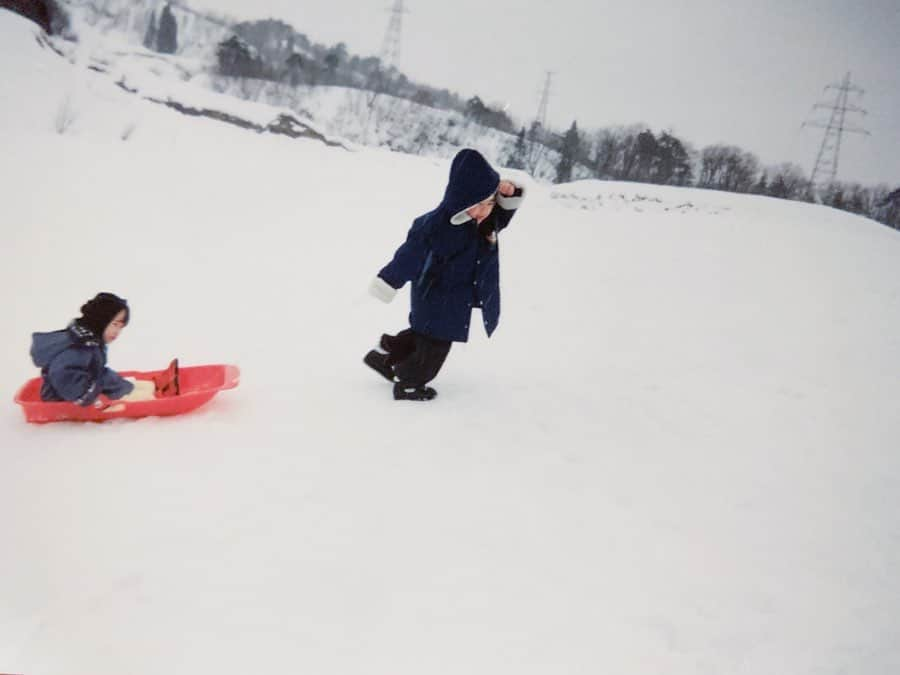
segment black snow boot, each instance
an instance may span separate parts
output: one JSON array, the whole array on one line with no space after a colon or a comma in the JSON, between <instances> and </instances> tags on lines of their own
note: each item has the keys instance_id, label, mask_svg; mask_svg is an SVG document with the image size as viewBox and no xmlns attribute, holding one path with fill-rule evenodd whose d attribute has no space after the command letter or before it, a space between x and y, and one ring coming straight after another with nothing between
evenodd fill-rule
<instances>
[{"instance_id":1,"label":"black snow boot","mask_svg":"<svg viewBox=\"0 0 900 675\"><path fill-rule=\"evenodd\" d=\"M437 395L436 390L428 386L410 387L404 386L400 383L396 383L393 390L394 400L401 400L428 401L434 399Z\"/></svg>"},{"instance_id":2,"label":"black snow boot","mask_svg":"<svg viewBox=\"0 0 900 675\"><path fill-rule=\"evenodd\" d=\"M371 350L365 355L363 360L365 364L377 372L391 383L395 382L393 367L387 363L387 355L383 354L376 350Z\"/></svg>"}]
</instances>

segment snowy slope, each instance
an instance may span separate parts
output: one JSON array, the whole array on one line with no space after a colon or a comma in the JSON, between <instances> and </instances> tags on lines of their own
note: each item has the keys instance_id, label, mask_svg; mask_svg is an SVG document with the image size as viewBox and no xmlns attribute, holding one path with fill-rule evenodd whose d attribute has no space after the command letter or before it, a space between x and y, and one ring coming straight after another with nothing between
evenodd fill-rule
<instances>
[{"instance_id":1,"label":"snowy slope","mask_svg":"<svg viewBox=\"0 0 900 675\"><path fill-rule=\"evenodd\" d=\"M369 280L402 240L412 217L432 207L443 191L447 162L253 133L142 101L103 75L71 64L37 42L33 25L0 9L0 100L19 103L0 107L0 180L4 257L0 272L0 375L9 397L35 371L26 358L30 331L60 328L99 289L120 292L133 306L133 322L110 351L113 368L153 368L177 354L184 363L233 362L243 367L243 384L191 416L99 425L27 425L12 402L0 409L0 672L34 675L281 672L372 673L891 674L900 671L900 418L900 233L848 214L805 204L700 191L593 182L536 186L502 241L503 317L494 339L475 329L470 344L454 346L431 404L398 403L359 360L381 332L404 327L407 292L386 307L364 293ZM77 114L61 135L55 121L65 100Z\"/></svg>"}]
</instances>

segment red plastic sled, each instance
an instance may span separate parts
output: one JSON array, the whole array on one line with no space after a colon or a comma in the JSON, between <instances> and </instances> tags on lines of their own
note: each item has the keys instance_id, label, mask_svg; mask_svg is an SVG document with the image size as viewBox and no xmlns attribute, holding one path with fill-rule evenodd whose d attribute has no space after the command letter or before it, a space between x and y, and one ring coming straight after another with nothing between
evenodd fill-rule
<instances>
[{"instance_id":1,"label":"red plastic sled","mask_svg":"<svg viewBox=\"0 0 900 675\"><path fill-rule=\"evenodd\" d=\"M179 368L180 395L146 401L130 402L102 399L109 405L105 408L84 407L68 402L45 402L40 399L41 378L32 379L25 383L15 396L15 402L22 406L27 421L33 423L44 423L62 421L101 421L117 418L138 418L150 416L170 416L190 412L212 399L219 391L234 388L240 383L240 369L233 365L204 365ZM118 373L123 376L144 380L151 380L162 371L138 372L131 371Z\"/></svg>"}]
</instances>

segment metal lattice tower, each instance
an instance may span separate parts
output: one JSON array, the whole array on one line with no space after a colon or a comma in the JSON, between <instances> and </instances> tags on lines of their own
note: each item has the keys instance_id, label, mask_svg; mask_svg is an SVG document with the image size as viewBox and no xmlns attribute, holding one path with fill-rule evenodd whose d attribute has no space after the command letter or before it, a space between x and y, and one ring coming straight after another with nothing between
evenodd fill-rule
<instances>
[{"instance_id":1,"label":"metal lattice tower","mask_svg":"<svg viewBox=\"0 0 900 675\"><path fill-rule=\"evenodd\" d=\"M836 89L837 93L833 104L817 103L812 108L830 110L830 117L827 123L816 121L806 121L801 126L806 127L825 128L825 133L810 178L810 182L815 190L836 180L843 133L855 133L870 135L865 129L846 126L846 116L848 112L867 115L865 110L849 103L850 93L862 95L865 91L851 83L851 75L848 71L842 83L825 86L825 91Z\"/></svg>"},{"instance_id":2,"label":"metal lattice tower","mask_svg":"<svg viewBox=\"0 0 900 675\"><path fill-rule=\"evenodd\" d=\"M542 128L546 128L547 115L553 72L547 72L545 82L536 117L536 121Z\"/></svg>"},{"instance_id":3,"label":"metal lattice tower","mask_svg":"<svg viewBox=\"0 0 900 675\"><path fill-rule=\"evenodd\" d=\"M402 16L409 11L404 8L404 0L395 0L394 4L391 10L391 17L385 35L379 57L385 70L389 70L392 67L396 67L398 62L402 40Z\"/></svg>"},{"instance_id":4,"label":"metal lattice tower","mask_svg":"<svg viewBox=\"0 0 900 675\"><path fill-rule=\"evenodd\" d=\"M365 127L368 128L372 110L379 95L387 90L389 82L392 78L391 71L396 68L399 57L402 40L402 20L403 14L408 13L404 6L403 0L395 0L393 7L389 10L391 15L379 55L379 67L370 75L368 86L369 92L365 95L367 109Z\"/></svg>"},{"instance_id":5,"label":"metal lattice tower","mask_svg":"<svg viewBox=\"0 0 900 675\"><path fill-rule=\"evenodd\" d=\"M543 151L543 144L539 142L539 134L545 130L547 125L547 116L553 73L549 71L547 71L537 113L531 129L531 144L528 161L531 172L535 171Z\"/></svg>"}]
</instances>

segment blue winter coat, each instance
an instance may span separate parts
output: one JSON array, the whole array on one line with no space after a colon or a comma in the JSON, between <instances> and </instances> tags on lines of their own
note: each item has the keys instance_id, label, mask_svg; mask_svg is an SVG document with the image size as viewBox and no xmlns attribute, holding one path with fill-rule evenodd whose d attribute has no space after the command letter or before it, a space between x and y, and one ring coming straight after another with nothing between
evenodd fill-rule
<instances>
[{"instance_id":1,"label":"blue winter coat","mask_svg":"<svg viewBox=\"0 0 900 675\"><path fill-rule=\"evenodd\" d=\"M90 406L102 393L111 399L118 399L132 392L134 385L106 366L107 358L106 345L89 330L73 321L66 329L47 333L33 333L31 356L35 365L40 368L43 379L41 399L45 401L70 401L82 406Z\"/></svg>"},{"instance_id":2,"label":"blue winter coat","mask_svg":"<svg viewBox=\"0 0 900 675\"><path fill-rule=\"evenodd\" d=\"M466 149L459 152L451 165L449 180L443 200L436 209L415 219L405 242L396 252L391 262L377 274L396 290L411 281L411 301L410 326L415 331L439 339L461 342L467 342L472 307L481 307L486 332L490 336L498 324L500 311L499 266L499 248L496 243L490 244L481 233L474 219L457 226L451 223L453 216L492 196L498 188L500 177L477 151ZM496 232L506 227L514 212L497 205L491 214Z\"/></svg>"}]
</instances>

